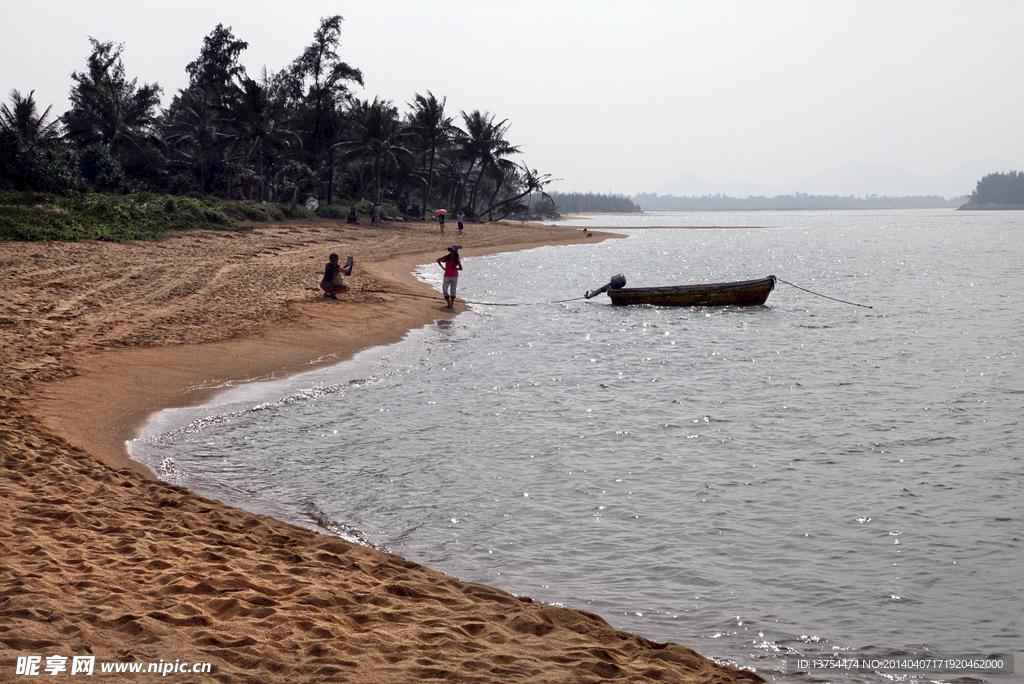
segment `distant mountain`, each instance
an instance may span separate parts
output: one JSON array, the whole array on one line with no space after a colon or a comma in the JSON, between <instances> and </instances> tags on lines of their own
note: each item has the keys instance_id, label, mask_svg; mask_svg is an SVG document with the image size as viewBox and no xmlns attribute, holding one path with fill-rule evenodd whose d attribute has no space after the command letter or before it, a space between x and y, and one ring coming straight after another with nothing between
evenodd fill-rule
<instances>
[{"instance_id":1,"label":"distant mountain","mask_svg":"<svg viewBox=\"0 0 1024 684\"><path fill-rule=\"evenodd\" d=\"M797 182L776 186L740 181L713 184L692 173L684 174L672 182L656 190L656 194L680 197L699 197L718 194L739 198L754 196L772 197L785 194L800 193L812 195L822 195L867 197L873 195L893 197L927 196L958 197L971 194L981 178L988 174L1024 169L1024 164L1016 164L1006 159L993 157L966 163L945 174L934 176L915 173L890 164L847 163L805 178Z\"/></svg>"}]
</instances>

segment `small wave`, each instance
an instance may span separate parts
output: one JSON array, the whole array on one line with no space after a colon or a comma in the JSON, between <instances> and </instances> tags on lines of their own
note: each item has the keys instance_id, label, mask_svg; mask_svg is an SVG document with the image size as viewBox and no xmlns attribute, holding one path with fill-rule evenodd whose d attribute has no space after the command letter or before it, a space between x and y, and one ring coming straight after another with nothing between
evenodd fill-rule
<instances>
[{"instance_id":1,"label":"small wave","mask_svg":"<svg viewBox=\"0 0 1024 684\"><path fill-rule=\"evenodd\" d=\"M177 467L173 458L167 457L162 460L157 469L158 478L168 483L178 485L182 484L186 478L186 474Z\"/></svg>"},{"instance_id":2,"label":"small wave","mask_svg":"<svg viewBox=\"0 0 1024 684\"><path fill-rule=\"evenodd\" d=\"M313 400L340 393L351 387L365 385L375 381L366 379L358 379L335 385L325 386L316 386L301 390L276 401L262 403L247 409L197 419L182 427L139 440L146 444L156 444L169 441L178 436L196 434L217 425L223 425L239 418L263 411L306 401Z\"/></svg>"},{"instance_id":3,"label":"small wave","mask_svg":"<svg viewBox=\"0 0 1024 684\"><path fill-rule=\"evenodd\" d=\"M314 503L308 501L303 507L304 512L320 527L341 538L354 543L381 551L391 553L385 545L375 543L361 530L346 523L334 520Z\"/></svg>"}]
</instances>

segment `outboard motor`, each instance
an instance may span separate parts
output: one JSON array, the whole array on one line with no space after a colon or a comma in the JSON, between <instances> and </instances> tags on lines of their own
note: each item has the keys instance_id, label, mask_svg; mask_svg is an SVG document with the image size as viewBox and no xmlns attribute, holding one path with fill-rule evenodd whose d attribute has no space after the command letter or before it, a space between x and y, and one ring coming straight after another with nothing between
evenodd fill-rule
<instances>
[{"instance_id":1,"label":"outboard motor","mask_svg":"<svg viewBox=\"0 0 1024 684\"><path fill-rule=\"evenodd\" d=\"M611 289L622 289L626 284L626 277L622 274L614 275L609 283L596 290L587 292L584 296L586 299L590 299Z\"/></svg>"}]
</instances>

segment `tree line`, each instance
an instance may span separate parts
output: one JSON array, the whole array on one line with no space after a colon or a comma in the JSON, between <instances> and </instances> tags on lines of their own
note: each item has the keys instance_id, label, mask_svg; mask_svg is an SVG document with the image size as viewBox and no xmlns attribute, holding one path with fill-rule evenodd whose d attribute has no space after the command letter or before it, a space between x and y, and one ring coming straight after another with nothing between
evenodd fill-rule
<instances>
[{"instance_id":1,"label":"tree line","mask_svg":"<svg viewBox=\"0 0 1024 684\"><path fill-rule=\"evenodd\" d=\"M521 150L505 138L510 123L480 109L459 112L458 119L446 110L446 98L415 93L404 114L391 100L358 98L351 89L363 83L362 72L339 58L342 16L322 18L310 44L283 70L251 77L238 60L249 45L220 24L204 39L199 55L185 67L190 85L176 93L167 109L161 108L162 87L129 77L122 59L123 45L89 39L92 47L83 70L72 72L71 109L58 118L51 118L49 107L41 113L33 95L12 91L9 104L0 105L0 189L64 194L86 191L127 192L141 190L179 195L188 194L296 203L312 196L329 205L364 200L393 203L403 214L425 218L431 208L463 209L469 216L497 219L526 210L533 194L543 195L551 177L512 160Z\"/></svg>"},{"instance_id":2,"label":"tree line","mask_svg":"<svg viewBox=\"0 0 1024 684\"><path fill-rule=\"evenodd\" d=\"M1024 206L1024 172L1011 171L1006 173L995 173L984 176L977 184L976 188L969 197L969 202L962 208L973 208L987 206L1020 207Z\"/></svg>"},{"instance_id":3,"label":"tree line","mask_svg":"<svg viewBox=\"0 0 1024 684\"><path fill-rule=\"evenodd\" d=\"M599 213L637 213L642 210L629 198L624 195L587 193L562 193L553 191L548 194L558 211L568 213L580 213L584 212Z\"/></svg>"}]
</instances>

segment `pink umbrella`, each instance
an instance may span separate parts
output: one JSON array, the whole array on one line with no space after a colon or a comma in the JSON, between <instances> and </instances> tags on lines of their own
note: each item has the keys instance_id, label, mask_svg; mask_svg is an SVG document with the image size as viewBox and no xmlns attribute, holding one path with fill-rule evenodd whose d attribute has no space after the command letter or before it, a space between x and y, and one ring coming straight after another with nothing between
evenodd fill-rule
<instances>
[{"instance_id":1,"label":"pink umbrella","mask_svg":"<svg viewBox=\"0 0 1024 684\"><path fill-rule=\"evenodd\" d=\"M443 215L447 213L447 209L439 209L435 211L435 216L439 215Z\"/></svg>"}]
</instances>

